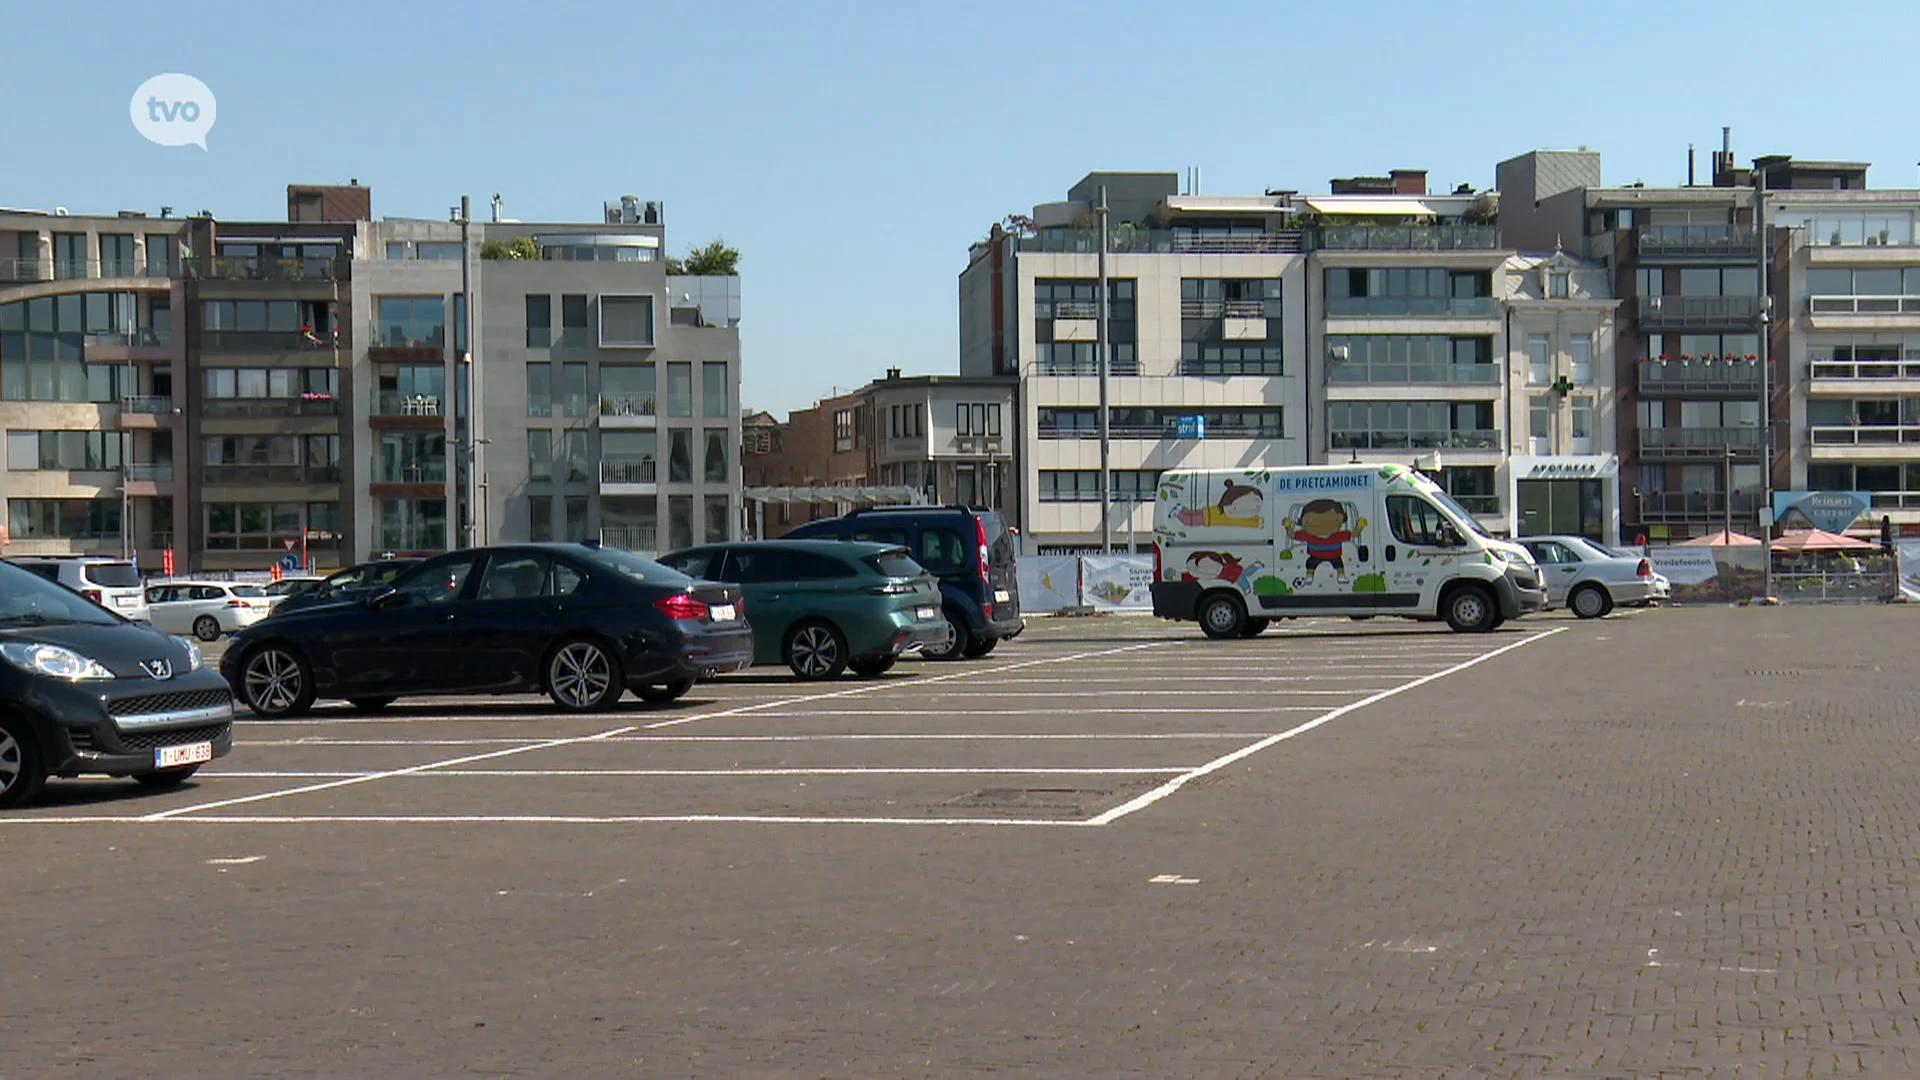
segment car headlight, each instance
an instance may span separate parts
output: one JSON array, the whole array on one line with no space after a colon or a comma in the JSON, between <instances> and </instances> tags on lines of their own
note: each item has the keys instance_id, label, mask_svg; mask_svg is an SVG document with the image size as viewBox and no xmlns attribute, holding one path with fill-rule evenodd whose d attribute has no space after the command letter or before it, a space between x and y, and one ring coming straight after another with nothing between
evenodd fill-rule
<instances>
[{"instance_id":1,"label":"car headlight","mask_svg":"<svg viewBox=\"0 0 1920 1080\"><path fill-rule=\"evenodd\" d=\"M1532 564L1531 560L1525 553L1503 549L1499 551L1503 559L1510 565L1525 568L1531 568Z\"/></svg>"},{"instance_id":2,"label":"car headlight","mask_svg":"<svg viewBox=\"0 0 1920 1080\"><path fill-rule=\"evenodd\" d=\"M29 672L74 682L116 678L114 674L96 661L64 647L40 643L9 643L0 645L0 657Z\"/></svg>"},{"instance_id":3,"label":"car headlight","mask_svg":"<svg viewBox=\"0 0 1920 1080\"><path fill-rule=\"evenodd\" d=\"M203 655L201 649L193 640L183 637L175 637L176 641L183 645L187 653L187 672L198 671L203 665Z\"/></svg>"}]
</instances>

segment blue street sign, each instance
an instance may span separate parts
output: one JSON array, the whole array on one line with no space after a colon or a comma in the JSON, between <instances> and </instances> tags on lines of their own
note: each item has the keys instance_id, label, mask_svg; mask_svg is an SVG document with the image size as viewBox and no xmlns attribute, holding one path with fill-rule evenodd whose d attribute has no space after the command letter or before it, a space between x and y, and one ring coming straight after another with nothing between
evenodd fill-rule
<instances>
[{"instance_id":1,"label":"blue street sign","mask_svg":"<svg viewBox=\"0 0 1920 1080\"><path fill-rule=\"evenodd\" d=\"M1177 417L1176 430L1176 436L1180 439L1204 439L1205 430L1204 415L1185 415Z\"/></svg>"},{"instance_id":2,"label":"blue street sign","mask_svg":"<svg viewBox=\"0 0 1920 1080\"><path fill-rule=\"evenodd\" d=\"M299 570L301 565L299 555L293 552L287 552L279 561L279 568L287 572L295 572Z\"/></svg>"}]
</instances>

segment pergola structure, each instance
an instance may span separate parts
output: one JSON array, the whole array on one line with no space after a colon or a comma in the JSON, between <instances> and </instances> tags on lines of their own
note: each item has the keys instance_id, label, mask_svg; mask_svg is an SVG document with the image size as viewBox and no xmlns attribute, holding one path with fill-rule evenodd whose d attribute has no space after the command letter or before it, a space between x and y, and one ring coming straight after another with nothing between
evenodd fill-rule
<instances>
[{"instance_id":1,"label":"pergola structure","mask_svg":"<svg viewBox=\"0 0 1920 1080\"><path fill-rule=\"evenodd\" d=\"M904 486L773 486L746 488L743 495L753 506L754 531L756 538L764 538L764 508L766 504L787 505L850 504L856 506L903 505L926 505L925 493L915 488Z\"/></svg>"}]
</instances>

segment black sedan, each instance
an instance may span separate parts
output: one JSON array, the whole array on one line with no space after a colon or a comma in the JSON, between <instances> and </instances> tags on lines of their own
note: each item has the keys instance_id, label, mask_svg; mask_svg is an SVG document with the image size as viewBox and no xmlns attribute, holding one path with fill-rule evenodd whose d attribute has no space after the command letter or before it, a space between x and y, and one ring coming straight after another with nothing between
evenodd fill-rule
<instances>
[{"instance_id":1,"label":"black sedan","mask_svg":"<svg viewBox=\"0 0 1920 1080\"><path fill-rule=\"evenodd\" d=\"M151 787L179 784L206 762L226 754L231 746L232 696L220 675L203 666L195 644L125 619L71 590L11 565L0 563L0 809L29 802L49 776L71 777L85 774L127 776Z\"/></svg>"},{"instance_id":2,"label":"black sedan","mask_svg":"<svg viewBox=\"0 0 1920 1080\"><path fill-rule=\"evenodd\" d=\"M741 605L739 587L698 581L638 556L589 544L528 544L469 549L434 557L360 599L327 602L291 611L283 608L232 638L221 668L235 694L256 713L269 718L296 717L318 698L344 698L362 709L380 709L399 697L416 695L547 693L563 711L608 709L629 689L648 702L668 702L684 694L701 678L743 669L752 661L753 639Z\"/></svg>"}]
</instances>

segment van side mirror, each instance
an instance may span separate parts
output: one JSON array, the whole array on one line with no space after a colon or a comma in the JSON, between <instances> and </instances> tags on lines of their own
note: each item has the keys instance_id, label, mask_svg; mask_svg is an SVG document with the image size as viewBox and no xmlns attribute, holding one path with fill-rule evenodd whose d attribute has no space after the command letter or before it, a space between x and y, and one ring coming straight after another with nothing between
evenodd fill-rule
<instances>
[{"instance_id":1,"label":"van side mirror","mask_svg":"<svg viewBox=\"0 0 1920 1080\"><path fill-rule=\"evenodd\" d=\"M1437 538L1441 546L1450 547L1457 547L1464 545L1464 540L1456 528L1451 523L1443 523L1437 534Z\"/></svg>"}]
</instances>

